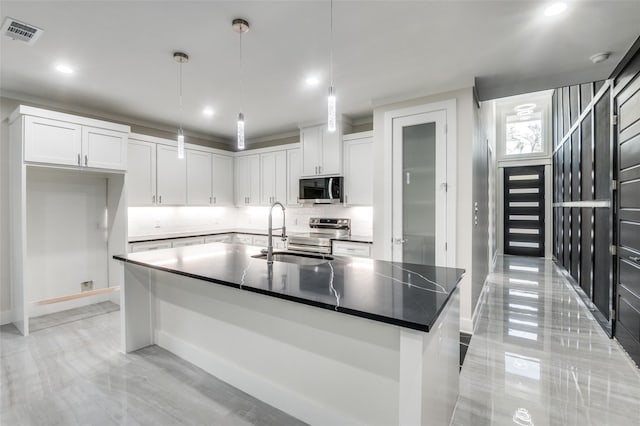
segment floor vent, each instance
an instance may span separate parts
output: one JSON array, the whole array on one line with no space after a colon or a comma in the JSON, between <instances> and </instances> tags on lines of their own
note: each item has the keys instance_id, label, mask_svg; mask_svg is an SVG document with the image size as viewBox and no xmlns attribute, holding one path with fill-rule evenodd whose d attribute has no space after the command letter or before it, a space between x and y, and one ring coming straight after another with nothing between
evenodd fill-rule
<instances>
[{"instance_id":1,"label":"floor vent","mask_svg":"<svg viewBox=\"0 0 640 426\"><path fill-rule=\"evenodd\" d=\"M4 21L1 30L4 35L14 40L21 41L29 45L33 45L42 34L43 30L34 26L20 21L10 17L6 17Z\"/></svg>"}]
</instances>

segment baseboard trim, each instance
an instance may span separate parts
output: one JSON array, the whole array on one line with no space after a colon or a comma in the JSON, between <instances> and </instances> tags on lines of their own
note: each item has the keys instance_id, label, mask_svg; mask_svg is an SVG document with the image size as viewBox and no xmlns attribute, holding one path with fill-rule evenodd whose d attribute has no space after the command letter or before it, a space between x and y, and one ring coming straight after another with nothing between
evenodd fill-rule
<instances>
[{"instance_id":1,"label":"baseboard trim","mask_svg":"<svg viewBox=\"0 0 640 426\"><path fill-rule=\"evenodd\" d=\"M460 331L464 333L471 334L473 334L473 319L469 318L462 318L461 316L460 321Z\"/></svg>"},{"instance_id":2,"label":"baseboard trim","mask_svg":"<svg viewBox=\"0 0 640 426\"><path fill-rule=\"evenodd\" d=\"M100 292L85 297L66 299L45 304L43 304L39 301L29 303L28 306L29 317L34 317L58 312L71 309L94 304L106 301L110 301L119 304L119 297L120 293L119 288L116 290L110 290L106 292Z\"/></svg>"},{"instance_id":3,"label":"baseboard trim","mask_svg":"<svg viewBox=\"0 0 640 426\"><path fill-rule=\"evenodd\" d=\"M183 359L193 364L219 379L224 381L258 399L291 415L309 424L326 424L337 425L341 424L358 425L358 421L332 409L307 398L280 385L255 374L218 356L168 333L156 330L154 337L155 344L173 353Z\"/></svg>"},{"instance_id":4,"label":"baseboard trim","mask_svg":"<svg viewBox=\"0 0 640 426\"><path fill-rule=\"evenodd\" d=\"M7 310L3 311L0 311L0 325L3 325L11 323L14 321L14 314L13 310Z\"/></svg>"}]
</instances>

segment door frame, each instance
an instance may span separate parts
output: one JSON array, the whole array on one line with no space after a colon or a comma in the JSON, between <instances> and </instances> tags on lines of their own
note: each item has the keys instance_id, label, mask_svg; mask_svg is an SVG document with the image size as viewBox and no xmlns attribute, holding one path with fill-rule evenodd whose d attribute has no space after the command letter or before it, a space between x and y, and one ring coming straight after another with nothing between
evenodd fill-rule
<instances>
[{"instance_id":1,"label":"door frame","mask_svg":"<svg viewBox=\"0 0 640 426\"><path fill-rule=\"evenodd\" d=\"M384 217L389 219L384 221L382 232L383 250L383 259L392 260L393 256L392 242L393 234L393 120L402 117L440 111L444 111L446 118L445 142L446 147L447 211L446 239L447 244L446 259L446 266L456 267L457 192L457 136L456 99L431 103L388 111L384 113L384 137L383 152L384 156L383 169L383 183Z\"/></svg>"}]
</instances>

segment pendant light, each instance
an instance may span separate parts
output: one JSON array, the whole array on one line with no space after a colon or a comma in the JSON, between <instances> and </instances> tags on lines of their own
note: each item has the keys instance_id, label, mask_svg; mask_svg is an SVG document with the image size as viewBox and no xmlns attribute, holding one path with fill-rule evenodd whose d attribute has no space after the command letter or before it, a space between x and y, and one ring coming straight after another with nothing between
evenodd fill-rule
<instances>
[{"instance_id":1,"label":"pendant light","mask_svg":"<svg viewBox=\"0 0 640 426\"><path fill-rule=\"evenodd\" d=\"M241 19L234 19L232 22L232 27L235 32L239 33L239 66L240 88L240 110L237 121L237 150L245 150L245 119L242 111L243 103L243 79L242 70L243 72L242 63L242 34L248 32L250 27L248 21Z\"/></svg>"},{"instance_id":2,"label":"pendant light","mask_svg":"<svg viewBox=\"0 0 640 426\"><path fill-rule=\"evenodd\" d=\"M188 62L189 58L187 54L183 52L175 52L173 55L174 60L179 64L179 117L179 127L177 137L178 158L183 160L184 156L184 134L182 126L183 113L182 112L182 65Z\"/></svg>"},{"instance_id":3,"label":"pendant light","mask_svg":"<svg viewBox=\"0 0 640 426\"><path fill-rule=\"evenodd\" d=\"M327 107L328 116L327 120L329 132L334 132L337 126L336 119L336 101L335 90L333 82L333 0L330 0L330 86L328 90Z\"/></svg>"}]
</instances>

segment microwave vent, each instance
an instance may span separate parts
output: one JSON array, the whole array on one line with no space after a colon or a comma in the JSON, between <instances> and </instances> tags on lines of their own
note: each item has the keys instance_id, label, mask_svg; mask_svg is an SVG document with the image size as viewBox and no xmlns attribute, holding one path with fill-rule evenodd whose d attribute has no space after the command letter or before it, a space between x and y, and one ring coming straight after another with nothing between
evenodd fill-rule
<instances>
[{"instance_id":1,"label":"microwave vent","mask_svg":"<svg viewBox=\"0 0 640 426\"><path fill-rule=\"evenodd\" d=\"M42 34L44 31L41 29L32 25L25 23L10 17L6 17L2 26L2 33L11 39L23 42L29 45L33 45Z\"/></svg>"}]
</instances>

